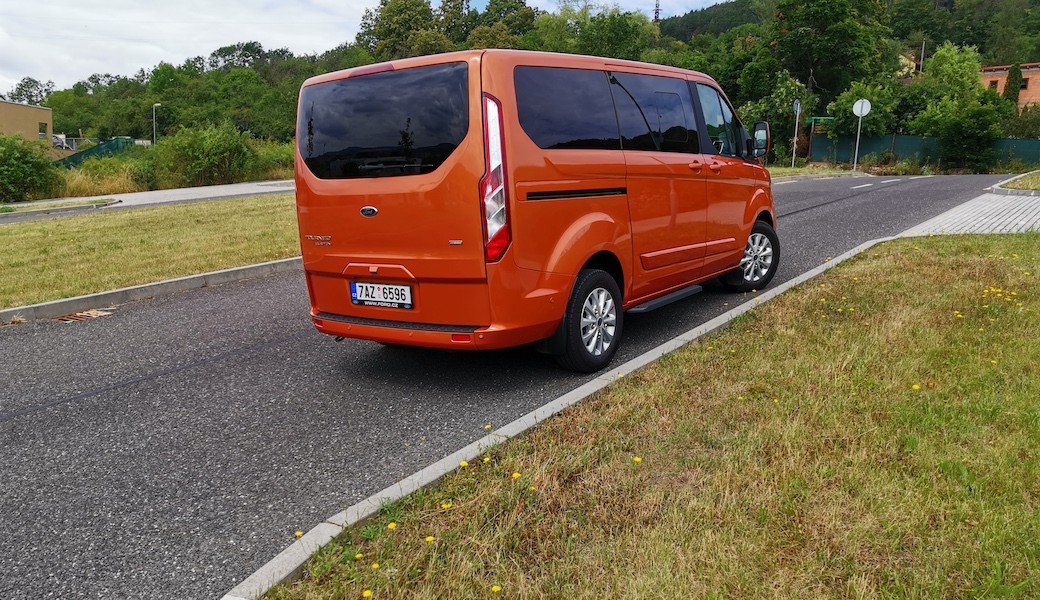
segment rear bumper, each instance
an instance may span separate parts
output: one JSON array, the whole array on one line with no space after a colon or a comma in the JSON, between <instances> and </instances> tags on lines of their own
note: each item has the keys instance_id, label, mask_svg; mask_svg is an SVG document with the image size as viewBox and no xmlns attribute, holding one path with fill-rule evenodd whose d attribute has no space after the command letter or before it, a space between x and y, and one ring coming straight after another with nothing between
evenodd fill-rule
<instances>
[{"instance_id":1,"label":"rear bumper","mask_svg":"<svg viewBox=\"0 0 1040 600\"><path fill-rule=\"evenodd\" d=\"M436 325L367 319L326 313L311 314L315 327L321 332L329 335L369 340L385 343L458 350L486 350L512 347L535 342L550 336L556 330L557 322L540 323L531 325L506 327L501 325L479 326Z\"/></svg>"}]
</instances>

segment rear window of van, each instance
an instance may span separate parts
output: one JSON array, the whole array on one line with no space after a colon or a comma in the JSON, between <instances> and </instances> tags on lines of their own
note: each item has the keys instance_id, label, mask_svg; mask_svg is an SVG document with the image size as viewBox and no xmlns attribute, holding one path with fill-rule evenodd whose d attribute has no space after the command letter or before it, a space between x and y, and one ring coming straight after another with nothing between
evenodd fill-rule
<instances>
[{"instance_id":1,"label":"rear window of van","mask_svg":"<svg viewBox=\"0 0 1040 600\"><path fill-rule=\"evenodd\" d=\"M345 179L413 175L431 172L440 166L454 151L467 135L469 125L468 64L459 62L370 74L305 87L301 92L297 142L306 166L316 176L323 179Z\"/></svg>"}]
</instances>

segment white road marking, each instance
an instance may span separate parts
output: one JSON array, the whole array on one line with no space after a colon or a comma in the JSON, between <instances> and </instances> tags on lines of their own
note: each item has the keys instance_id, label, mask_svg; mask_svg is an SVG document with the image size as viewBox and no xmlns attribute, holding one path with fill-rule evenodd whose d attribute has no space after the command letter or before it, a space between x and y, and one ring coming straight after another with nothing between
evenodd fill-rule
<instances>
[{"instance_id":1,"label":"white road marking","mask_svg":"<svg viewBox=\"0 0 1040 600\"><path fill-rule=\"evenodd\" d=\"M864 185L854 186L849 189L859 189L873 186L873 184L862 184Z\"/></svg>"},{"instance_id":2,"label":"white road marking","mask_svg":"<svg viewBox=\"0 0 1040 600\"><path fill-rule=\"evenodd\" d=\"M793 180L790 180L786 181L774 182L771 184L775 186L787 184L796 182Z\"/></svg>"},{"instance_id":3,"label":"white road marking","mask_svg":"<svg viewBox=\"0 0 1040 600\"><path fill-rule=\"evenodd\" d=\"M934 175L926 175L924 176L917 176L911 177L908 179L914 180L918 179L929 178L934 177Z\"/></svg>"},{"instance_id":4,"label":"white road marking","mask_svg":"<svg viewBox=\"0 0 1040 600\"><path fill-rule=\"evenodd\" d=\"M890 180L886 180L881 182L882 184L898 182L902 180L900 179L892 179Z\"/></svg>"}]
</instances>

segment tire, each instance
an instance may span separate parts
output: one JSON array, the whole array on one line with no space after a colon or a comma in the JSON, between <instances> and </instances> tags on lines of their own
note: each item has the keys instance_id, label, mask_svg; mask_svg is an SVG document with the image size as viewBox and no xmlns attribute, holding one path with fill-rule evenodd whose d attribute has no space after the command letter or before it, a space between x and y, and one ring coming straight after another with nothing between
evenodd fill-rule
<instances>
[{"instance_id":1,"label":"tire","mask_svg":"<svg viewBox=\"0 0 1040 600\"><path fill-rule=\"evenodd\" d=\"M756 221L746 244L744 255L739 266L720 278L723 284L734 292L750 292L754 290L761 290L767 286L775 274L779 263L780 254L779 241L775 232L769 224L763 221Z\"/></svg>"},{"instance_id":2,"label":"tire","mask_svg":"<svg viewBox=\"0 0 1040 600\"><path fill-rule=\"evenodd\" d=\"M595 269L584 269L579 273L572 291L561 327L564 334L564 348L562 353L556 356L557 363L568 370L590 373L602 370L611 362L620 343L623 326L622 296L614 278L604 271Z\"/></svg>"}]
</instances>

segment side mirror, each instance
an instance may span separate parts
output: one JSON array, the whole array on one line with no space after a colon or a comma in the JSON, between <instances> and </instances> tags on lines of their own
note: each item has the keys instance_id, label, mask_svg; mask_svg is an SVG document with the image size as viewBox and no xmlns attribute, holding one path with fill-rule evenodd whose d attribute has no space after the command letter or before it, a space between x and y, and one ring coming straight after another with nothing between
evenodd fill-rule
<instances>
[{"instance_id":1,"label":"side mirror","mask_svg":"<svg viewBox=\"0 0 1040 600\"><path fill-rule=\"evenodd\" d=\"M767 122L755 122L753 129L753 156L758 159L766 154L771 144L771 136L770 127Z\"/></svg>"}]
</instances>

